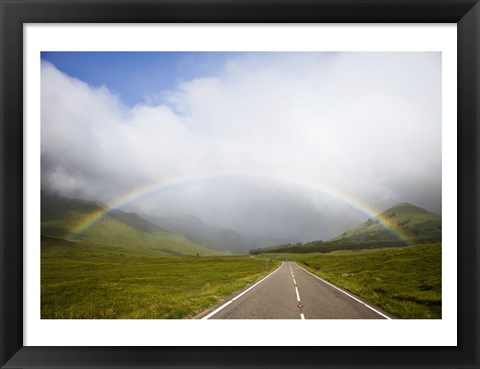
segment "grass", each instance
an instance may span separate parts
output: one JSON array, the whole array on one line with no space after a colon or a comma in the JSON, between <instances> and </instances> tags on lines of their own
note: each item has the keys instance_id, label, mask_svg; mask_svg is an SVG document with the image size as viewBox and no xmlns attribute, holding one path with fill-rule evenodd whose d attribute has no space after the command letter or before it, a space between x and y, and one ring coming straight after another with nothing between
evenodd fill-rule
<instances>
[{"instance_id":1,"label":"grass","mask_svg":"<svg viewBox=\"0 0 480 369\"><path fill-rule=\"evenodd\" d=\"M203 246L190 241L182 235L164 232L147 232L130 226L122 222L111 216L106 216L105 218L95 223L84 232L72 240L103 248L108 247L117 249L123 251L133 250L134 252L143 251L147 252L153 251L158 255L162 254L165 256L195 255L198 253L201 255L221 255L226 253L209 249ZM66 239L72 232L71 230L85 214L69 211L63 218L44 221L42 219L42 235L60 239Z\"/></svg>"},{"instance_id":2,"label":"grass","mask_svg":"<svg viewBox=\"0 0 480 369\"><path fill-rule=\"evenodd\" d=\"M398 240L397 236L386 229L403 232L408 235L409 241L418 241L413 243L441 242L441 216L427 211L407 203L401 203L387 210L375 218L371 219L340 235L329 240L330 243L336 242L343 243L367 243L371 241L376 242L393 241ZM383 219L389 227L386 228L381 224ZM347 247L342 247L342 249L350 249Z\"/></svg>"},{"instance_id":3,"label":"grass","mask_svg":"<svg viewBox=\"0 0 480 369\"><path fill-rule=\"evenodd\" d=\"M256 255L264 253L327 253L339 250L353 250L401 247L418 244L441 243L441 216L407 203L403 203L395 206L357 226L337 236L326 241L319 240L303 243L278 245L272 247L249 250L252 255ZM400 238L398 232L402 233L404 237Z\"/></svg>"},{"instance_id":4,"label":"grass","mask_svg":"<svg viewBox=\"0 0 480 369\"><path fill-rule=\"evenodd\" d=\"M68 240L93 246L103 249L116 249L120 252L132 253L143 252L148 253L152 252L156 255L172 256L189 255L226 255L226 252L216 251L190 241L185 236L167 232L134 214L124 213L124 221L120 220L117 216L107 213L99 220L79 234L75 232L88 219L92 219L92 215L103 213L105 208L92 202L53 196L42 193L41 226L42 241L47 238ZM142 225L150 225L151 230L146 230Z\"/></svg>"},{"instance_id":5,"label":"grass","mask_svg":"<svg viewBox=\"0 0 480 369\"><path fill-rule=\"evenodd\" d=\"M72 237L75 229L87 219L103 210L99 205L86 201L56 197L42 194L41 263L41 318L48 319L158 319L188 318L224 299L232 293L260 279L275 268L275 262L267 270L265 261L245 256L226 256L230 253L212 250L190 241L181 235L166 232L145 221L139 223L139 218L125 212L123 221L111 214L106 214L83 232Z\"/></svg>"},{"instance_id":6,"label":"grass","mask_svg":"<svg viewBox=\"0 0 480 369\"><path fill-rule=\"evenodd\" d=\"M430 244L391 249L351 250L337 251L325 254L263 254L258 256L280 260L287 259L296 262L315 274L377 306L396 317L411 319L440 319L442 314L441 244Z\"/></svg>"},{"instance_id":7,"label":"grass","mask_svg":"<svg viewBox=\"0 0 480 369\"><path fill-rule=\"evenodd\" d=\"M53 197L42 194L41 291L41 317L48 319L159 319L188 318L224 299L232 293L258 280L273 270L286 258L297 262L318 275L401 318L441 318L441 244L419 245L404 248L337 251L328 253L292 254L261 254L277 261L266 266L265 260L244 256L229 256L194 243L182 236L155 229L148 231L138 226L138 219L126 216L126 223L109 214L72 239L72 231L85 217L100 210L99 206L85 201ZM395 217L405 217L411 206L395 209Z\"/></svg>"},{"instance_id":8,"label":"grass","mask_svg":"<svg viewBox=\"0 0 480 369\"><path fill-rule=\"evenodd\" d=\"M199 256L165 257L160 251L128 248L122 249L106 246L91 245L43 236L42 241L41 264L41 318L47 319L176 319L193 317L199 312L226 298L232 293L258 280L276 268L281 262L269 263L268 270L264 260L243 256Z\"/></svg>"}]
</instances>

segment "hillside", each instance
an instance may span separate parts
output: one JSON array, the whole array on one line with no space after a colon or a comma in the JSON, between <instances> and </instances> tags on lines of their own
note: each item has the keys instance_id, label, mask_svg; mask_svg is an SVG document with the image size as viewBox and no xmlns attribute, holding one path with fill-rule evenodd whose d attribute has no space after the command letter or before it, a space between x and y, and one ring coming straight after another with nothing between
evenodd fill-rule
<instances>
[{"instance_id":1,"label":"hillside","mask_svg":"<svg viewBox=\"0 0 480 369\"><path fill-rule=\"evenodd\" d=\"M416 243L437 242L441 241L441 216L410 204L406 203L401 203L391 208L344 233L327 241L328 242L355 243L382 242L391 242L401 240L398 234L405 236L404 240L411 244Z\"/></svg>"},{"instance_id":2,"label":"hillside","mask_svg":"<svg viewBox=\"0 0 480 369\"><path fill-rule=\"evenodd\" d=\"M192 255L219 255L219 252L197 244L180 235L168 232L133 213L126 213L116 209L102 215L98 221L92 223L91 227L87 227L81 232L74 233L86 219L93 219L94 214L102 214L106 210L102 206L92 202L50 195L42 192L41 201L41 225L42 247L63 245L78 246L90 246L110 252L117 251L124 253L142 253L169 256Z\"/></svg>"},{"instance_id":3,"label":"hillside","mask_svg":"<svg viewBox=\"0 0 480 369\"><path fill-rule=\"evenodd\" d=\"M407 203L401 203L354 227L337 236L326 241L315 241L304 243L278 245L273 247L254 249L249 252L254 255L266 252L275 253L298 253L329 252L337 250L370 249L388 247L400 247L409 245L441 242L441 216Z\"/></svg>"},{"instance_id":4,"label":"hillside","mask_svg":"<svg viewBox=\"0 0 480 369\"><path fill-rule=\"evenodd\" d=\"M118 209L113 209L108 213L113 217L137 229L139 229L149 233L158 232L168 232L168 231L149 221L141 217L137 214L132 212L125 212Z\"/></svg>"},{"instance_id":5,"label":"hillside","mask_svg":"<svg viewBox=\"0 0 480 369\"><path fill-rule=\"evenodd\" d=\"M207 246L211 249L222 251L229 251L237 253L247 253L251 247L253 242L240 234L230 229L214 227L191 215L179 216L160 217L152 218L151 221L162 228L174 233L181 234L191 241L195 243Z\"/></svg>"}]
</instances>

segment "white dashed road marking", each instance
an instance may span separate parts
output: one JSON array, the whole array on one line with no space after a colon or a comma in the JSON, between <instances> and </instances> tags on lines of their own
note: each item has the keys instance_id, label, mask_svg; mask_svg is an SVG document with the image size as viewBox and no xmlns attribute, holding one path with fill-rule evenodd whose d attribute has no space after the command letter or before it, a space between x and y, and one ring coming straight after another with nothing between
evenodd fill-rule
<instances>
[{"instance_id":1,"label":"white dashed road marking","mask_svg":"<svg viewBox=\"0 0 480 369\"><path fill-rule=\"evenodd\" d=\"M300 298L299 294L298 287L295 286L296 295L298 303L299 301L300 303Z\"/></svg>"},{"instance_id":2,"label":"white dashed road marking","mask_svg":"<svg viewBox=\"0 0 480 369\"><path fill-rule=\"evenodd\" d=\"M291 264L289 264L291 272L291 274L295 288L296 295L297 301L300 304L298 305L301 313L300 314L300 318L301 320L305 320L305 317L302 311L302 308L301 301L297 284L295 278L292 268Z\"/></svg>"}]
</instances>

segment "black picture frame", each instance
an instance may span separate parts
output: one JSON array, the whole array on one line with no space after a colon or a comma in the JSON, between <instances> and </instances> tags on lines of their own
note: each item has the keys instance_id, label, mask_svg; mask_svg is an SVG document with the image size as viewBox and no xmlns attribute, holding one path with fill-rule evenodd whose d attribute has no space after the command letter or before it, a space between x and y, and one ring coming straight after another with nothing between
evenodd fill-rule
<instances>
[{"instance_id":1,"label":"black picture frame","mask_svg":"<svg viewBox=\"0 0 480 369\"><path fill-rule=\"evenodd\" d=\"M479 368L479 227L479 160L480 16L479 0L264 0L257 1L240 0L129 0L119 1L99 0L95 1L83 0L0 0L1 29L0 122L1 151L0 174L0 367L5 368L271 368ZM371 23L456 23L458 32L458 195L458 345L454 347L187 347L35 347L23 346L23 205L23 24L28 23L145 23L153 23Z\"/></svg>"}]
</instances>

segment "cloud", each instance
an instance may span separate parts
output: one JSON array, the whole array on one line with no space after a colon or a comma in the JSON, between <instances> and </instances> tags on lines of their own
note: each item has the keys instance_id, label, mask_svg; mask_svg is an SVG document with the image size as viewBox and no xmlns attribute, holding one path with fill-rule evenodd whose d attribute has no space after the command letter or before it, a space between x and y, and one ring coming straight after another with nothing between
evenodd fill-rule
<instances>
[{"instance_id":1,"label":"cloud","mask_svg":"<svg viewBox=\"0 0 480 369\"><path fill-rule=\"evenodd\" d=\"M125 106L105 86L96 88L64 74L47 61L42 63L42 187L65 195L87 198L109 203L134 189L153 183L175 183L176 179L228 174L229 178L222 180L199 180L158 193L131 205L159 213L192 213L216 224L258 235L274 232L282 237L309 239L327 238L364 217L346 204L323 193L291 184L297 182L325 184L382 210L399 202L409 201L439 213L441 204L441 53L252 53L233 56L216 73L180 83L174 91L158 91L163 103L155 105L146 103L131 107ZM284 184L260 178L283 178ZM250 174L249 180L239 180L245 173Z\"/></svg>"}]
</instances>

